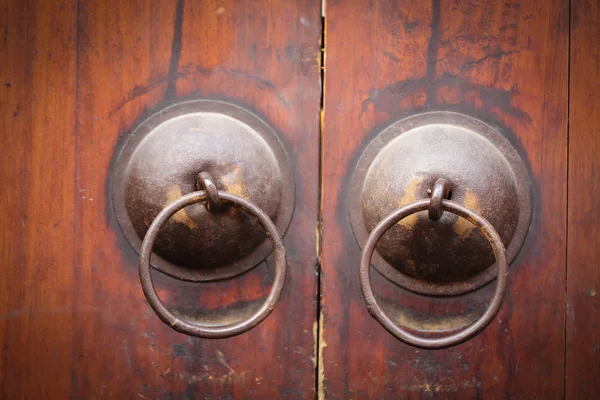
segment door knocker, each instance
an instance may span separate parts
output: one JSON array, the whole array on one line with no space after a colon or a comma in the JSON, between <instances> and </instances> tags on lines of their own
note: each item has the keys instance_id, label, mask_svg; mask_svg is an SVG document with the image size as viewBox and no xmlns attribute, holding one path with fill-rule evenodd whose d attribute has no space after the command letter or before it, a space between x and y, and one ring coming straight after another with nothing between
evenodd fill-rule
<instances>
[{"instance_id":1,"label":"door knocker","mask_svg":"<svg viewBox=\"0 0 600 400\"><path fill-rule=\"evenodd\" d=\"M294 205L294 182L289 157L274 131L264 122L253 114L237 106L220 101L198 100L173 105L151 116L132 133L118 157L113 188L113 200L117 219L127 239L139 254L139 274L145 296L160 319L177 331L198 337L219 338L234 336L253 328L269 315L281 295L286 274L286 254L282 239L291 218ZM273 286L263 305L245 320L223 325L185 320L176 316L166 308L157 295L151 277L150 266L177 279L197 282L227 279L243 273L260 263L273 251L276 266Z\"/></svg>"},{"instance_id":2,"label":"door knocker","mask_svg":"<svg viewBox=\"0 0 600 400\"><path fill-rule=\"evenodd\" d=\"M500 308L506 289L509 263L514 259L522 245L528 230L532 212L530 179L525 166L517 152L495 128L474 118L451 112L431 112L410 117L393 124L377 136L364 152L354 173L350 196L350 217L353 230L363 250L359 270L361 289L369 312L391 333L399 339L416 346L426 348L448 347L464 341L482 331L493 319ZM386 278L412 292L433 296L457 295L470 292L497 278L495 292L485 312L472 324L446 337L428 338L413 335L384 313L377 301L371 287L370 270L371 263Z\"/></svg>"}]
</instances>

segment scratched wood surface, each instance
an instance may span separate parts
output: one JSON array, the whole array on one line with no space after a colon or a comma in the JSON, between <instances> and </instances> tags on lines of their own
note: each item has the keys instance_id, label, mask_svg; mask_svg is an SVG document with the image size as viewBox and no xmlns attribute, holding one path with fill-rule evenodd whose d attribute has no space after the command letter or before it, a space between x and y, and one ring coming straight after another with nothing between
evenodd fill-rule
<instances>
[{"instance_id":1,"label":"scratched wood surface","mask_svg":"<svg viewBox=\"0 0 600 400\"><path fill-rule=\"evenodd\" d=\"M319 96L320 8L318 2L144 1L135 4L124 0L79 4L79 41L76 192L77 196L75 283L73 392L79 396L97 396L165 398L310 398L314 391L316 303L316 227L318 206ZM234 102L258 114L280 133L293 159L297 193L295 214L285 238L290 269L282 298L271 316L251 332L226 340L203 340L176 333L158 320L142 295L137 276L137 260L120 233L107 206L107 174L122 137L142 118L166 105L188 98L212 98ZM263 301L270 289L274 271L272 260L235 279L209 284L184 283L155 273L160 296L171 306L192 315L204 312L214 314L226 306L233 317Z\"/></svg>"},{"instance_id":2,"label":"scratched wood surface","mask_svg":"<svg viewBox=\"0 0 600 400\"><path fill-rule=\"evenodd\" d=\"M325 40L326 54L323 147L323 197L321 338L318 387L319 398L391 398L485 398L562 399L564 376L567 138L568 49L569 13L568 0L488 1L356 1L328 0L326 13ZM359 289L358 270L360 251L352 233L348 215L348 194L352 171L362 151L381 128L402 117L429 110L452 110L471 115L498 126L524 157L534 181L534 214L528 239L510 270L508 290L503 307L493 323L480 335L454 348L434 351L419 350L397 341L368 315ZM374 271L374 290L388 300L392 308L450 309L455 302L480 305L491 298L492 284L473 293L449 299L433 299L414 295L390 283Z\"/></svg>"},{"instance_id":3,"label":"scratched wood surface","mask_svg":"<svg viewBox=\"0 0 600 400\"><path fill-rule=\"evenodd\" d=\"M317 322L316 228L318 211L321 6L319 1L279 2L110 0L101 2L53 1L2 1L2 95L1 172L5 186L0 197L0 237L3 271L0 281L0 398L18 398L310 398L314 396ZM203 340L179 334L160 322L145 300L139 284L136 255L121 234L111 210L109 178L115 154L138 121L165 106L192 97L231 101L257 114L279 132L292 158L296 184L296 210L286 235L289 270L283 295L272 315L253 331L228 340ZM192 315L218 315L224 307L231 318L242 314L263 301L271 287L274 267L271 258L239 278L211 284L185 283L154 273L159 293L167 305Z\"/></svg>"},{"instance_id":4,"label":"scratched wood surface","mask_svg":"<svg viewBox=\"0 0 600 400\"><path fill-rule=\"evenodd\" d=\"M75 122L76 0L60 0L53 2L32 0L0 2L0 26L3 30L0 50L0 176L3 186L0 190L0 258L2 269L0 276L0 399L16 399L28 394L33 398L69 398L72 367L73 244L74 238L74 166Z\"/></svg>"},{"instance_id":5,"label":"scratched wood surface","mask_svg":"<svg viewBox=\"0 0 600 400\"><path fill-rule=\"evenodd\" d=\"M566 399L600 399L600 308L599 304L600 278L600 205L598 201L600 194L600 102L598 95L600 87L600 4L594 0L572 0L571 5L570 73L569 136L569 176L567 274Z\"/></svg>"}]
</instances>

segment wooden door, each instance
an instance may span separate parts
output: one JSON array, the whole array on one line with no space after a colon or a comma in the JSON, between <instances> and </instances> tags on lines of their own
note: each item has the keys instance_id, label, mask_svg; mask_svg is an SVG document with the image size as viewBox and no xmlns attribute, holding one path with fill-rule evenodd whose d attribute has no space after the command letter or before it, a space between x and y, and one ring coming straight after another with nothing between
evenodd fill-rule
<instances>
[{"instance_id":1,"label":"wooden door","mask_svg":"<svg viewBox=\"0 0 600 400\"><path fill-rule=\"evenodd\" d=\"M600 287L600 222L597 198L600 193L599 171L600 167L600 100L596 94L600 88L600 4L593 0L572 0L570 16L569 143L567 262L567 270L565 380L565 399L592 399L600 397L600 314L598 294Z\"/></svg>"},{"instance_id":2,"label":"wooden door","mask_svg":"<svg viewBox=\"0 0 600 400\"><path fill-rule=\"evenodd\" d=\"M569 50L569 1L550 1L340 1L327 1L325 33L325 73L323 151L323 207L320 357L318 381L320 398L458 398L504 398L543 399L564 397L567 192L567 133ZM501 311L483 333L464 343L444 350L425 350L408 346L391 335L368 314L359 286L358 269L361 252L352 232L349 215L352 173L364 149L384 127L397 120L418 113L440 110L460 112L498 126L526 160L533 182L533 217L526 242L510 269L508 288ZM388 281L373 269L373 290L393 308L409 315L414 310L431 310L448 318L459 317L457 308L467 313L490 301L494 283L468 294L448 298L417 295ZM447 330L443 320L427 329L438 332Z\"/></svg>"},{"instance_id":3,"label":"wooden door","mask_svg":"<svg viewBox=\"0 0 600 400\"><path fill-rule=\"evenodd\" d=\"M237 1L233 0L171 1L8 0L0 4L0 121L0 261L0 398L296 399L497 398L526 399L597 399L600 394L599 270L600 244L598 209L600 155L598 99L600 88L600 7L596 0L417 0ZM173 104L197 98L231 102L259 116L277 132L291 157L296 190L295 211L284 239L289 263L284 292L270 317L249 332L229 339L200 339L175 332L159 320L144 298L138 278L137 255L121 232L111 204L111 180L116 157L132 130L148 116ZM398 120L428 111L451 111L477 118L498 128L524 160L532 180L533 214L525 243L510 267L507 292L500 313L482 333L459 345L442 350L424 350L400 342L369 316L359 285L360 248L352 229L349 213L353 172L364 150L383 129ZM160 295L170 307L212 313L242 311L265 298L274 277L273 256L238 278L209 283L182 282L154 272ZM477 316L490 299L496 282L454 298L417 295L387 280L373 269L373 288L393 311L427 310L441 318L423 328L447 335L449 326L439 322L464 313Z\"/></svg>"},{"instance_id":4,"label":"wooden door","mask_svg":"<svg viewBox=\"0 0 600 400\"><path fill-rule=\"evenodd\" d=\"M2 98L1 171L5 185L1 196L2 262L5 267L0 280L0 398L137 398L311 398L314 392L317 279L316 227L318 210L321 6L319 2L219 1L34 1L2 1ZM222 100L240 105L264 119L280 136L292 158L296 190L295 213L284 239L288 256L288 274L282 297L269 319L250 332L230 339L204 340L179 334L161 322L148 305L141 291L137 270L137 255L121 234L110 205L109 180L115 155L125 138L140 120L172 103L194 98ZM235 279L206 284L183 282L155 273L156 284L164 300L173 307L216 313L224 307L241 310L266 296L273 279L272 259Z\"/></svg>"}]
</instances>

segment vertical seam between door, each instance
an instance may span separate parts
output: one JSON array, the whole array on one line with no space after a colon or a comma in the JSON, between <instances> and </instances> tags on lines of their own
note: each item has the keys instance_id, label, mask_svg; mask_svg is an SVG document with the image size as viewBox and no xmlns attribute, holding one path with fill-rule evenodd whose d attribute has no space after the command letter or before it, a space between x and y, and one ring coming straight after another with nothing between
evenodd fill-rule
<instances>
[{"instance_id":1,"label":"vertical seam between door","mask_svg":"<svg viewBox=\"0 0 600 400\"><path fill-rule=\"evenodd\" d=\"M326 36L325 31L326 0L321 0L321 30L320 49L321 53L319 58L320 70L321 89L319 119L319 181L318 218L316 230L317 252L317 296L316 319L315 348L315 399L320 400L324 399L324 390L323 386L324 380L323 347L324 347L323 334L323 319L321 299L322 299L322 281L323 277L322 262L322 240L323 184L324 180L323 161L324 154L323 154L325 94L325 62Z\"/></svg>"}]
</instances>

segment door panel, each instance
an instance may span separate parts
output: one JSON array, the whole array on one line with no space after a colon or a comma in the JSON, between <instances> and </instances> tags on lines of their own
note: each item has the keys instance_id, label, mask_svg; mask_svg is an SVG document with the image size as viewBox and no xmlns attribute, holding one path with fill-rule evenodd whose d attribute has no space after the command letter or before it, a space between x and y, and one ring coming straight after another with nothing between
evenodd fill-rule
<instances>
[{"instance_id":1,"label":"door panel","mask_svg":"<svg viewBox=\"0 0 600 400\"><path fill-rule=\"evenodd\" d=\"M318 211L321 6L319 2L149 1L113 1L101 2L11 2L3 7L3 26L8 26L2 50L11 61L3 66L3 111L2 147L11 149L8 157L2 157L2 174L13 192L0 201L11 213L2 213L2 261L9 266L2 278L0 301L1 398L95 398L310 398L314 395L317 321L316 228ZM258 115L278 133L292 159L296 191L294 216L283 240L287 248L288 272L283 294L270 317L248 333L230 339L206 340L179 334L160 321L144 298L138 278L137 256L121 232L112 211L110 179L115 158L132 129L146 117L168 105L197 97L232 102ZM181 282L154 271L153 276L160 296L169 306L192 315L217 314L225 308L230 315L243 314L265 298L274 279L273 256L238 278L210 283Z\"/></svg>"},{"instance_id":2,"label":"door panel","mask_svg":"<svg viewBox=\"0 0 600 400\"><path fill-rule=\"evenodd\" d=\"M0 280L0 398L338 398L597 398L599 386L598 274L597 173L600 154L597 127L598 47L600 8L593 0L402 1L328 0L325 9L326 73L321 77L321 1L161 1L15 0L1 3L0 86L0 176L5 184L0 196L0 258L4 267ZM138 279L138 258L115 219L111 192L116 159L133 129L149 116L170 105L190 99L213 99L233 103L257 115L275 130L292 159L296 194L294 215L284 238L289 263L284 291L271 316L253 330L234 338L209 340L179 334L160 321L145 299ZM361 252L351 226L349 212L353 173L362 153L384 128L403 118L423 112L444 110L462 113L489 123L506 137L524 160L533 182L533 216L526 242L510 268L508 290L499 314L485 331L465 343L443 350L422 350L401 343L369 316L360 290L358 270ZM155 271L153 277L162 301L186 315L238 317L257 307L267 296L274 278L274 257L236 278L209 283L182 282ZM493 295L495 281L473 292L448 298L418 295L392 283L372 268L373 287L378 298L397 323L424 323L423 330L446 335L480 314ZM415 314L432 317L410 320Z\"/></svg>"},{"instance_id":3,"label":"door panel","mask_svg":"<svg viewBox=\"0 0 600 400\"><path fill-rule=\"evenodd\" d=\"M201 393L207 398L240 397L304 397L313 392L316 277L315 228L318 207L318 132L320 9L314 2L297 4L258 2L148 2L132 9L127 2L83 4L79 16L80 29L77 170L78 189L86 192L78 202L77 235L75 332L74 392L81 395L111 393L119 398L137 389L142 396L163 398ZM283 294L272 315L258 327L241 336L223 340L205 340L178 334L159 321L144 299L138 282L136 257L122 237L106 205L107 172L121 139L136 122L166 105L187 98L216 98L239 104L262 116L280 135L293 158L294 170L304 169L296 175L296 214L303 217L293 219L285 237L288 254L289 272ZM204 284L183 282L155 273L155 282L163 301L189 314L214 313L227 306L231 314L242 313L266 297L273 279L274 263L270 256L268 262L234 279ZM87 310L97 310L96 318L89 318ZM107 278L98 281L98 273Z\"/></svg>"},{"instance_id":4,"label":"door panel","mask_svg":"<svg viewBox=\"0 0 600 400\"><path fill-rule=\"evenodd\" d=\"M0 258L2 262L0 285L0 398L17 398L28 392L34 397L42 393L48 398L69 398L72 355L73 256L72 245L76 234L74 230L74 153L75 135L76 1L2 2L0 9L0 24L3 28L3 38L0 46L1 74L0 99L0 174L3 184L0 194Z\"/></svg>"},{"instance_id":5,"label":"door panel","mask_svg":"<svg viewBox=\"0 0 600 400\"><path fill-rule=\"evenodd\" d=\"M597 199L600 194L600 183L598 175L600 170L600 101L597 94L600 89L600 10L600 4L596 1L572 0L571 6L570 73L569 140L568 243L566 361L566 399L591 399L600 397L600 315L598 295L600 288L600 270L599 266L600 250L600 228L598 214L600 210Z\"/></svg>"},{"instance_id":6,"label":"door panel","mask_svg":"<svg viewBox=\"0 0 600 400\"><path fill-rule=\"evenodd\" d=\"M138 115L160 102L169 82L163 76L169 76L176 10L175 2L152 3L148 2L132 7L125 7L129 2L81 2L78 14L77 122L76 173L76 232L74 274L74 319L72 392L78 396L109 397L126 397L132 394L150 397L162 390L176 392L184 390L171 382L166 368L162 369L165 358L174 357L172 341L185 342L185 338L167 331L144 301L136 271L137 255L125 240L119 240L120 229L112 220L107 181L113 154L119 146L118 137L126 137L135 125ZM146 90L147 81L153 78L160 81Z\"/></svg>"},{"instance_id":7,"label":"door panel","mask_svg":"<svg viewBox=\"0 0 600 400\"><path fill-rule=\"evenodd\" d=\"M567 141L568 1L477 1L385 2L329 0L326 11L326 46L323 148L323 206L321 308L319 398L398 398L447 398L559 398L563 396ZM527 162L533 181L533 218L526 242L510 269L508 288L502 309L489 327L473 339L446 350L424 350L410 347L392 337L368 314L359 288L358 267L361 252L350 226L348 204L353 171L363 150L383 128L402 117L433 110L455 111L481 119L499 128ZM417 295L400 288L372 270L374 289L392 313L408 315L415 310L430 310L432 315L478 315L492 296L495 281L474 292L452 298L434 298ZM446 325L441 323L428 329L445 331Z\"/></svg>"}]
</instances>

